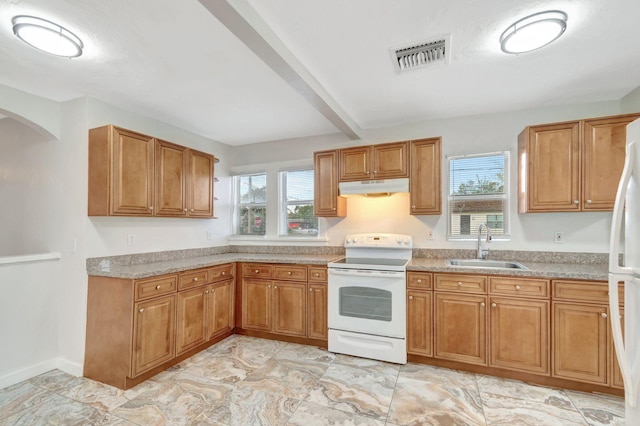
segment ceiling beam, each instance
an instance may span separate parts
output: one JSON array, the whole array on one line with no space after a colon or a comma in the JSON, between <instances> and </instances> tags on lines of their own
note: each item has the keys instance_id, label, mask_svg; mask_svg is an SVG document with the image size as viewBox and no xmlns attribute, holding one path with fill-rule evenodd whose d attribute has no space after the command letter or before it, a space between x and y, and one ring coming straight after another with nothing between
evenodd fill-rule
<instances>
[{"instance_id":1,"label":"ceiling beam","mask_svg":"<svg viewBox=\"0 0 640 426\"><path fill-rule=\"evenodd\" d=\"M253 8L245 1L234 0L232 5L228 0L198 0L205 8L288 84L339 130L352 140L361 139L362 130L321 85L305 68Z\"/></svg>"}]
</instances>

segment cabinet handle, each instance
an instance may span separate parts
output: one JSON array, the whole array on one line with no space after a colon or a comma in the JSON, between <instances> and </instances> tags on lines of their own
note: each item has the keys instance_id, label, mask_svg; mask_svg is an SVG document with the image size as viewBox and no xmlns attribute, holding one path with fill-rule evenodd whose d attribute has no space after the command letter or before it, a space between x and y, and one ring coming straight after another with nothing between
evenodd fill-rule
<instances>
[{"instance_id":1,"label":"cabinet handle","mask_svg":"<svg viewBox=\"0 0 640 426\"><path fill-rule=\"evenodd\" d=\"M603 318L607 318L608 315L605 313L601 313L601 317Z\"/></svg>"},{"instance_id":2,"label":"cabinet handle","mask_svg":"<svg viewBox=\"0 0 640 426\"><path fill-rule=\"evenodd\" d=\"M274 289L277 289L279 287L275 286L274 285Z\"/></svg>"},{"instance_id":3,"label":"cabinet handle","mask_svg":"<svg viewBox=\"0 0 640 426\"><path fill-rule=\"evenodd\" d=\"M417 279L417 283L422 283L422 279Z\"/></svg>"},{"instance_id":4,"label":"cabinet handle","mask_svg":"<svg viewBox=\"0 0 640 426\"><path fill-rule=\"evenodd\" d=\"M319 277L319 273L314 273L315 278L316 277Z\"/></svg>"},{"instance_id":5,"label":"cabinet handle","mask_svg":"<svg viewBox=\"0 0 640 426\"><path fill-rule=\"evenodd\" d=\"M213 293L215 293L216 288L215 290L215 288L210 291Z\"/></svg>"},{"instance_id":6,"label":"cabinet handle","mask_svg":"<svg viewBox=\"0 0 640 426\"><path fill-rule=\"evenodd\" d=\"M193 280L194 281L198 281L198 277L194 277Z\"/></svg>"},{"instance_id":7,"label":"cabinet handle","mask_svg":"<svg viewBox=\"0 0 640 426\"><path fill-rule=\"evenodd\" d=\"M574 202L573 200L574 204L578 205L579 204L579 200L574 200Z\"/></svg>"},{"instance_id":8,"label":"cabinet handle","mask_svg":"<svg viewBox=\"0 0 640 426\"><path fill-rule=\"evenodd\" d=\"M286 273L290 276L293 274L291 273L293 272L289 271Z\"/></svg>"},{"instance_id":9,"label":"cabinet handle","mask_svg":"<svg viewBox=\"0 0 640 426\"><path fill-rule=\"evenodd\" d=\"M411 208L414 209L417 207L415 205L411 205Z\"/></svg>"},{"instance_id":10,"label":"cabinet handle","mask_svg":"<svg viewBox=\"0 0 640 426\"><path fill-rule=\"evenodd\" d=\"M485 303L483 301L480 305L481 307L485 307Z\"/></svg>"},{"instance_id":11,"label":"cabinet handle","mask_svg":"<svg viewBox=\"0 0 640 426\"><path fill-rule=\"evenodd\" d=\"M457 286L460 287L462 286L462 282L457 282Z\"/></svg>"},{"instance_id":12,"label":"cabinet handle","mask_svg":"<svg viewBox=\"0 0 640 426\"><path fill-rule=\"evenodd\" d=\"M374 174L378 173L376 172L378 171L374 170Z\"/></svg>"},{"instance_id":13,"label":"cabinet handle","mask_svg":"<svg viewBox=\"0 0 640 426\"><path fill-rule=\"evenodd\" d=\"M271 288L271 285L268 285L268 288Z\"/></svg>"},{"instance_id":14,"label":"cabinet handle","mask_svg":"<svg viewBox=\"0 0 640 426\"><path fill-rule=\"evenodd\" d=\"M151 207L150 205L149 210L153 210L154 209L152 205Z\"/></svg>"},{"instance_id":15,"label":"cabinet handle","mask_svg":"<svg viewBox=\"0 0 640 426\"><path fill-rule=\"evenodd\" d=\"M518 285L516 285L515 288L515 290L519 290L522 288Z\"/></svg>"},{"instance_id":16,"label":"cabinet handle","mask_svg":"<svg viewBox=\"0 0 640 426\"><path fill-rule=\"evenodd\" d=\"M497 305L496 303L492 303L491 305L494 309Z\"/></svg>"},{"instance_id":17,"label":"cabinet handle","mask_svg":"<svg viewBox=\"0 0 640 426\"><path fill-rule=\"evenodd\" d=\"M209 292L209 290L207 290L206 289L205 294L208 294Z\"/></svg>"},{"instance_id":18,"label":"cabinet handle","mask_svg":"<svg viewBox=\"0 0 640 426\"><path fill-rule=\"evenodd\" d=\"M259 272L259 270L255 270L255 274L258 274Z\"/></svg>"},{"instance_id":19,"label":"cabinet handle","mask_svg":"<svg viewBox=\"0 0 640 426\"><path fill-rule=\"evenodd\" d=\"M413 296L409 296L409 300L413 300Z\"/></svg>"},{"instance_id":20,"label":"cabinet handle","mask_svg":"<svg viewBox=\"0 0 640 426\"><path fill-rule=\"evenodd\" d=\"M371 171L366 171L366 175L367 173L369 176L370 172Z\"/></svg>"},{"instance_id":21,"label":"cabinet handle","mask_svg":"<svg viewBox=\"0 0 640 426\"><path fill-rule=\"evenodd\" d=\"M222 271L221 275L224 275L222 276L226 275L226 271Z\"/></svg>"},{"instance_id":22,"label":"cabinet handle","mask_svg":"<svg viewBox=\"0 0 640 426\"><path fill-rule=\"evenodd\" d=\"M587 204L591 204L592 202L593 201L589 199L588 201L587 199Z\"/></svg>"},{"instance_id":23,"label":"cabinet handle","mask_svg":"<svg viewBox=\"0 0 640 426\"><path fill-rule=\"evenodd\" d=\"M196 210L192 208L192 209L189 210L192 212L194 212Z\"/></svg>"},{"instance_id":24,"label":"cabinet handle","mask_svg":"<svg viewBox=\"0 0 640 426\"><path fill-rule=\"evenodd\" d=\"M161 287L161 285L157 285L156 288L156 290L159 290Z\"/></svg>"},{"instance_id":25,"label":"cabinet handle","mask_svg":"<svg viewBox=\"0 0 640 426\"><path fill-rule=\"evenodd\" d=\"M185 208L182 210L185 212L187 212L187 209Z\"/></svg>"},{"instance_id":26,"label":"cabinet handle","mask_svg":"<svg viewBox=\"0 0 640 426\"><path fill-rule=\"evenodd\" d=\"M144 312L144 308L140 308L139 311L139 313L143 313Z\"/></svg>"}]
</instances>

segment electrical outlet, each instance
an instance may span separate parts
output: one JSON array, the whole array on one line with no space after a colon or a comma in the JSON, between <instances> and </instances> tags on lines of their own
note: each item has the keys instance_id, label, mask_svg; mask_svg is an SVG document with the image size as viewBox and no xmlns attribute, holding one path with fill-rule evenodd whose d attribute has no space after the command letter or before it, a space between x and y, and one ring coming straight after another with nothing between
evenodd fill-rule
<instances>
[{"instance_id":1,"label":"electrical outlet","mask_svg":"<svg viewBox=\"0 0 640 426\"><path fill-rule=\"evenodd\" d=\"M433 240L434 238L434 236L433 231L428 231L427 235L427 239L429 240Z\"/></svg>"},{"instance_id":2,"label":"electrical outlet","mask_svg":"<svg viewBox=\"0 0 640 426\"><path fill-rule=\"evenodd\" d=\"M213 231L207 231L207 238L208 240L212 240L214 239L214 235Z\"/></svg>"},{"instance_id":3,"label":"electrical outlet","mask_svg":"<svg viewBox=\"0 0 640 426\"><path fill-rule=\"evenodd\" d=\"M564 242L563 237L563 233L561 232L556 231L555 233L554 231L554 242L557 243L562 243Z\"/></svg>"},{"instance_id":4,"label":"electrical outlet","mask_svg":"<svg viewBox=\"0 0 640 426\"><path fill-rule=\"evenodd\" d=\"M128 234L127 239L127 245L129 245L131 246L136 244L136 235L134 234Z\"/></svg>"}]
</instances>

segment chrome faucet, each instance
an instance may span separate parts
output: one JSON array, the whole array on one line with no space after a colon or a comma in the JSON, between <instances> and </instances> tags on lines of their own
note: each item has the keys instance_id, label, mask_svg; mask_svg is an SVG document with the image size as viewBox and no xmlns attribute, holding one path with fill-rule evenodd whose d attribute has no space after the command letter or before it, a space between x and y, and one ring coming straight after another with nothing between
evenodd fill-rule
<instances>
[{"instance_id":1,"label":"chrome faucet","mask_svg":"<svg viewBox=\"0 0 640 426\"><path fill-rule=\"evenodd\" d=\"M486 223L482 223L478 226L477 243L477 259L484 259L489 255L489 250L486 245L491 241L491 232L489 228ZM482 231L483 226L486 231L486 239L484 243L481 239Z\"/></svg>"}]
</instances>

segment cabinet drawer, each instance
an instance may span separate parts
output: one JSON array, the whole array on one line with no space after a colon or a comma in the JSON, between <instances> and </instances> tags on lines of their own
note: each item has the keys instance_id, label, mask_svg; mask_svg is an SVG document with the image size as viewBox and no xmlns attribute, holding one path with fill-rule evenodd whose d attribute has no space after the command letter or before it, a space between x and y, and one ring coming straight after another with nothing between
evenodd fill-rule
<instances>
[{"instance_id":1,"label":"cabinet drawer","mask_svg":"<svg viewBox=\"0 0 640 426\"><path fill-rule=\"evenodd\" d=\"M307 266L290 266L274 266L274 275L275 279L284 280L307 281Z\"/></svg>"},{"instance_id":2,"label":"cabinet drawer","mask_svg":"<svg viewBox=\"0 0 640 426\"><path fill-rule=\"evenodd\" d=\"M549 289L550 281L541 279L528 279L501 277L489 277L489 289L490 293L495 294L513 295L527 297L538 297L545 298L549 296Z\"/></svg>"},{"instance_id":3,"label":"cabinet drawer","mask_svg":"<svg viewBox=\"0 0 640 426\"><path fill-rule=\"evenodd\" d=\"M487 280L485 276L464 275L452 274L434 274L435 284L435 290L453 291L457 292L474 293L486 293L487 289Z\"/></svg>"},{"instance_id":4,"label":"cabinet drawer","mask_svg":"<svg viewBox=\"0 0 640 426\"><path fill-rule=\"evenodd\" d=\"M142 280L135 280L135 300L139 301L175 292L177 288L177 275L170 275L168 276L155 277Z\"/></svg>"},{"instance_id":5,"label":"cabinet drawer","mask_svg":"<svg viewBox=\"0 0 640 426\"><path fill-rule=\"evenodd\" d=\"M407 287L412 288L430 290L432 289L432 274L423 272L408 272L407 277Z\"/></svg>"},{"instance_id":6,"label":"cabinet drawer","mask_svg":"<svg viewBox=\"0 0 640 426\"><path fill-rule=\"evenodd\" d=\"M178 289L183 290L194 287L204 284L208 282L208 269L200 269L180 273L179 280L179 284Z\"/></svg>"},{"instance_id":7,"label":"cabinet drawer","mask_svg":"<svg viewBox=\"0 0 640 426\"><path fill-rule=\"evenodd\" d=\"M308 281L311 282L327 282L327 268L325 267L309 267L308 270Z\"/></svg>"},{"instance_id":8,"label":"cabinet drawer","mask_svg":"<svg viewBox=\"0 0 640 426\"><path fill-rule=\"evenodd\" d=\"M553 298L559 300L576 300L600 303L608 303L608 283L604 282L583 281L554 280L552 285L553 291ZM624 285L619 283L618 287L619 301L623 304L624 290Z\"/></svg>"},{"instance_id":9,"label":"cabinet drawer","mask_svg":"<svg viewBox=\"0 0 640 426\"><path fill-rule=\"evenodd\" d=\"M227 264L218 266L209 269L208 276L209 282L214 282L223 281L233 277L234 275L234 268L235 264Z\"/></svg>"},{"instance_id":10,"label":"cabinet drawer","mask_svg":"<svg viewBox=\"0 0 640 426\"><path fill-rule=\"evenodd\" d=\"M273 265L265 264L243 264L242 269L242 274L243 278L262 278L269 279L273 278Z\"/></svg>"}]
</instances>

